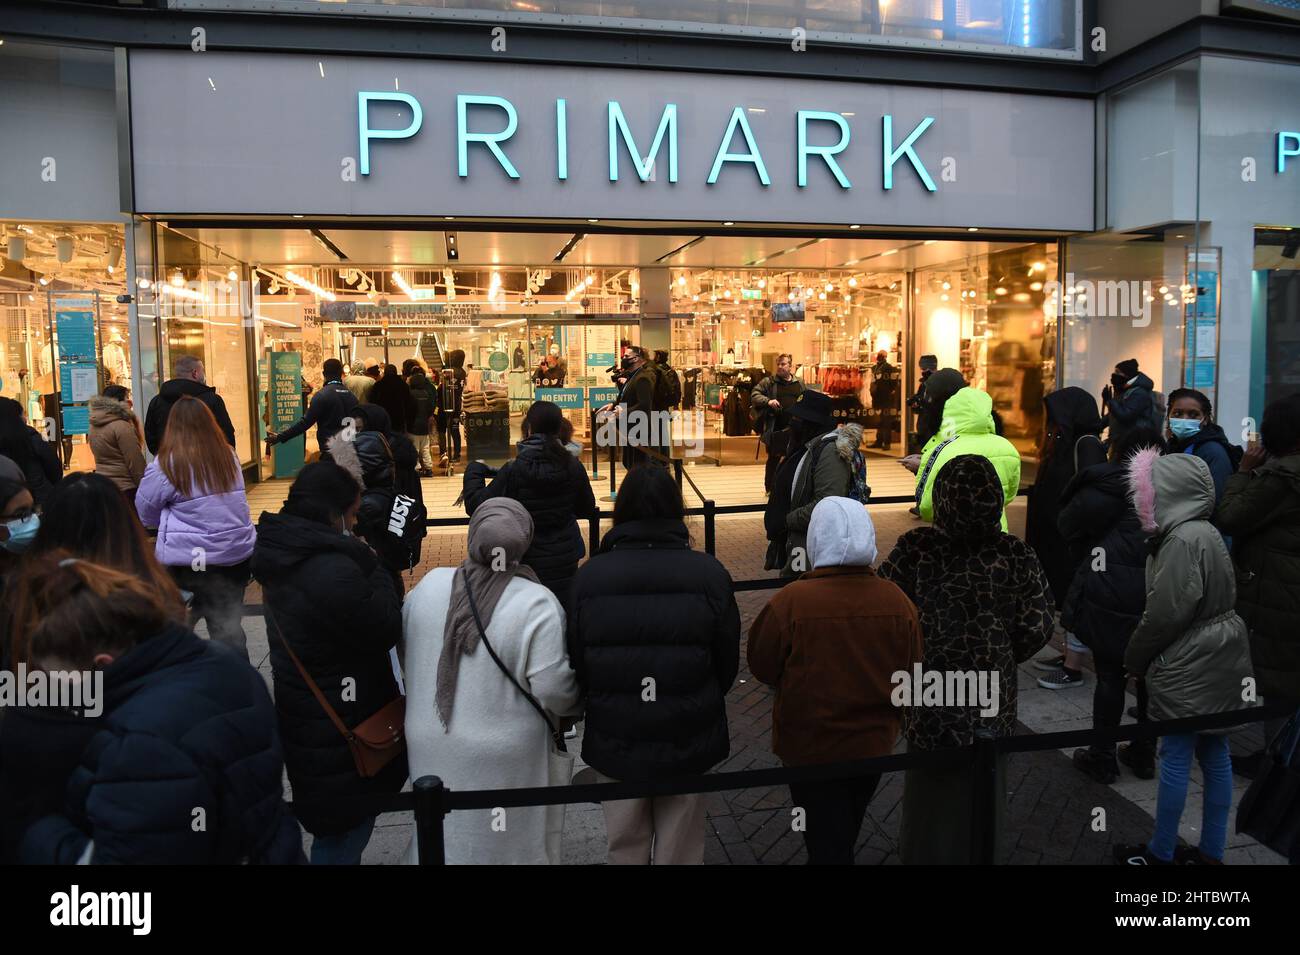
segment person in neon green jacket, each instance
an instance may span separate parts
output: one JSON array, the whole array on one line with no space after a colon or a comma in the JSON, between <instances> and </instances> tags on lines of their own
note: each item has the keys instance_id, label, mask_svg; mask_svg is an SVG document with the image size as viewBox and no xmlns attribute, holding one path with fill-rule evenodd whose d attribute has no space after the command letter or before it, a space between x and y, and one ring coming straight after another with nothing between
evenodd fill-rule
<instances>
[{"instance_id":1,"label":"person in neon green jacket","mask_svg":"<svg viewBox=\"0 0 1300 955\"><path fill-rule=\"evenodd\" d=\"M964 454L975 454L985 457L992 463L1000 478L1004 496L1002 530L1007 531L1006 507L1014 499L1019 490L1021 463L1019 452L1008 440L996 434L992 411L992 398L985 392L968 386L960 389L947 400L943 407L942 421L939 431L923 448L917 474L916 497L919 515L928 522L933 519L932 493L935 476L948 460Z\"/></svg>"}]
</instances>

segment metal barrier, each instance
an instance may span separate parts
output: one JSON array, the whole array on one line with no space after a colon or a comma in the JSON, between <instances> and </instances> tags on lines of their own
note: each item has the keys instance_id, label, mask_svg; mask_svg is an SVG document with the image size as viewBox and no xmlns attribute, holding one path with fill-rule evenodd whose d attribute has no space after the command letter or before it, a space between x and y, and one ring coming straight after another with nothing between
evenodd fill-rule
<instances>
[{"instance_id":1,"label":"metal barrier","mask_svg":"<svg viewBox=\"0 0 1300 955\"><path fill-rule=\"evenodd\" d=\"M1263 706L1190 718L1133 724L1113 728L995 737L987 730L977 731L975 742L962 747L915 751L848 762L694 775L639 782L590 783L563 786L484 790L451 790L437 776L427 775L414 779L412 791L359 800L368 813L414 811L420 865L445 864L443 821L449 812L530 807L737 790L785 785L791 782L845 780L917 768L967 769L973 774L971 859L978 864L995 863L994 823L999 800L1005 797L996 788L996 767L999 754L1048 750L1106 742L1119 742L1242 726L1292 714L1294 706Z\"/></svg>"}]
</instances>

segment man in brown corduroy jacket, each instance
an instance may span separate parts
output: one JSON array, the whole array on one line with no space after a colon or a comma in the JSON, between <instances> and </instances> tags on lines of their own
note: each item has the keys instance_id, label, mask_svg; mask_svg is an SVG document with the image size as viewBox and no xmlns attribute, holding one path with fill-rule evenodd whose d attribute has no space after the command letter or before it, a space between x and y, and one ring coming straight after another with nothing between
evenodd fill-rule
<instances>
[{"instance_id":1,"label":"man in brown corduroy jacket","mask_svg":"<svg viewBox=\"0 0 1300 955\"><path fill-rule=\"evenodd\" d=\"M922 659L922 635L915 607L898 586L877 576L870 567L876 556L875 530L864 506L848 497L827 497L816 505L808 528L807 559L813 569L778 592L750 628L747 663L755 678L776 688L772 730L773 750L786 765L821 764L891 754L900 732L902 711L891 702L894 672L908 672ZM804 833L810 864L852 864L856 838L879 775L852 780L792 783L790 787L795 807L804 811Z\"/></svg>"}]
</instances>

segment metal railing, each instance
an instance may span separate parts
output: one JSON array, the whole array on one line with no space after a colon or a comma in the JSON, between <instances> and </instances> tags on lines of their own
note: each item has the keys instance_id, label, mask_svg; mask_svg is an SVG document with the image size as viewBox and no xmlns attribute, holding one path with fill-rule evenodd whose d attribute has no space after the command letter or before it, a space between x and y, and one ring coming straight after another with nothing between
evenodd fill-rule
<instances>
[{"instance_id":1,"label":"metal railing","mask_svg":"<svg viewBox=\"0 0 1300 955\"><path fill-rule=\"evenodd\" d=\"M997 759L1002 754L1041 751L1226 729L1291 715L1294 706L1261 706L1202 716L1097 729L998 737L986 730L977 730L973 742L962 747L914 751L847 762L691 775L645 781L575 784L560 786L480 790L451 790L436 774L415 778L411 791L357 800L368 813L414 812L419 858L421 865L445 864L444 819L451 812L576 804L763 788L801 782L850 780L912 769L964 769L971 775L971 861L979 865L996 863L995 821L999 800L1006 797L997 788Z\"/></svg>"}]
</instances>

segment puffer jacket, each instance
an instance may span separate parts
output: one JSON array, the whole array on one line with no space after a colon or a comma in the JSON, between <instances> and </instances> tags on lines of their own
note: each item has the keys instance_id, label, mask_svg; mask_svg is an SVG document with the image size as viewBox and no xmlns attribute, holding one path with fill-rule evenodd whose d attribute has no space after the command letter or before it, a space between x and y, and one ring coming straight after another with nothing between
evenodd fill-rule
<instances>
[{"instance_id":1,"label":"puffer jacket","mask_svg":"<svg viewBox=\"0 0 1300 955\"><path fill-rule=\"evenodd\" d=\"M817 503L827 497L847 495L852 483L852 457L861 444L864 428L857 424L846 424L808 441L794 477L790 497L790 507L785 516L785 557L782 576L795 576L811 567L806 556L806 536L812 513ZM815 465L809 467L818 444L828 444L817 455Z\"/></svg>"},{"instance_id":2,"label":"puffer jacket","mask_svg":"<svg viewBox=\"0 0 1300 955\"><path fill-rule=\"evenodd\" d=\"M1154 393L1154 381L1143 373L1139 372L1121 394L1115 396L1106 406L1108 426L1108 441L1112 448L1122 445L1128 432L1139 426L1159 427L1159 413Z\"/></svg>"},{"instance_id":3,"label":"puffer jacket","mask_svg":"<svg viewBox=\"0 0 1300 955\"><path fill-rule=\"evenodd\" d=\"M1210 469L1216 492L1216 503L1221 500L1228 480L1234 471L1231 453L1231 445L1221 427L1214 422L1205 422L1194 435L1181 439L1172 436L1168 443L1168 452L1193 454L1205 461Z\"/></svg>"},{"instance_id":4,"label":"puffer jacket","mask_svg":"<svg viewBox=\"0 0 1300 955\"><path fill-rule=\"evenodd\" d=\"M112 480L123 491L134 491L141 482L146 467L142 447L142 434L139 421L125 402L102 396L95 396L89 401L90 421L89 442L95 462L95 471Z\"/></svg>"},{"instance_id":5,"label":"puffer jacket","mask_svg":"<svg viewBox=\"0 0 1300 955\"><path fill-rule=\"evenodd\" d=\"M411 375L407 382L412 401L412 413L408 421L408 433L421 436L430 434L430 419L436 412L436 391L422 370L416 370Z\"/></svg>"},{"instance_id":6,"label":"puffer jacket","mask_svg":"<svg viewBox=\"0 0 1300 955\"><path fill-rule=\"evenodd\" d=\"M1003 488L1004 502L1001 529L1007 530L1006 508L1015 498L1019 490L1021 467L1021 458L1014 445L996 433L992 413L992 399L987 393L968 386L958 390L945 403L940 431L923 447L916 485L916 499L920 516L926 520L934 520L934 507L932 497L935 477L947 462L960 455L974 454L987 458L997 471Z\"/></svg>"},{"instance_id":7,"label":"puffer jacket","mask_svg":"<svg viewBox=\"0 0 1300 955\"><path fill-rule=\"evenodd\" d=\"M193 496L185 496L172 484L156 459L149 463L136 494L136 508L144 527L157 528L156 557L165 566L191 566L198 555L203 555L206 564L225 567L241 563L251 556L256 538L256 533L251 521L242 472L237 467L235 485L228 491L220 493L200 492Z\"/></svg>"},{"instance_id":8,"label":"puffer jacket","mask_svg":"<svg viewBox=\"0 0 1300 955\"><path fill-rule=\"evenodd\" d=\"M1106 462L1083 468L1066 487L1061 500L1058 530L1077 567L1063 601L1061 623L1100 658L1121 665L1127 644L1142 615L1146 598L1145 571L1148 553L1145 535L1128 495L1127 473L1122 463Z\"/></svg>"},{"instance_id":9,"label":"puffer jacket","mask_svg":"<svg viewBox=\"0 0 1300 955\"><path fill-rule=\"evenodd\" d=\"M552 591L565 607L569 607L569 593L578 564L585 555L584 537L577 520L587 518L597 509L587 472L575 457L557 445L562 454L548 450L546 437L536 434L519 443L516 457L502 466L488 484L490 469L480 462L471 463L465 471L464 496L466 510L470 517L483 502L495 497L507 497L522 503L534 520L534 538L522 560L536 572L542 584Z\"/></svg>"},{"instance_id":10,"label":"puffer jacket","mask_svg":"<svg viewBox=\"0 0 1300 955\"><path fill-rule=\"evenodd\" d=\"M28 864L74 864L89 848L91 864L281 864L302 861L301 836L283 801L282 776L284 762L273 718L273 705L262 679L245 659L174 624L123 654L104 670L103 715L89 721L95 728L66 784L61 810L33 822L22 838L19 855ZM204 827L195 828L198 809L203 810ZM21 767L6 765L6 771L21 772Z\"/></svg>"},{"instance_id":11,"label":"puffer jacket","mask_svg":"<svg viewBox=\"0 0 1300 955\"><path fill-rule=\"evenodd\" d=\"M1232 537L1237 589L1237 610L1250 630L1251 656L1261 695L1300 705L1300 508L1300 453L1269 460L1249 474L1237 473L1228 478L1222 499L1214 515L1214 523L1224 534Z\"/></svg>"},{"instance_id":12,"label":"puffer jacket","mask_svg":"<svg viewBox=\"0 0 1300 955\"><path fill-rule=\"evenodd\" d=\"M740 620L729 574L714 557L690 548L687 528L678 520L625 521L606 534L600 549L575 575L568 625L569 659L587 698L582 758L611 779L632 780L705 772L729 754L729 735L724 699L738 672ZM652 686L654 703L644 697Z\"/></svg>"},{"instance_id":13,"label":"puffer jacket","mask_svg":"<svg viewBox=\"0 0 1300 955\"><path fill-rule=\"evenodd\" d=\"M1143 615L1130 640L1124 660L1127 671L1146 678L1151 719L1160 720L1203 715L1244 708L1244 682L1252 673L1246 624L1235 611L1236 592L1231 559L1219 531L1208 521L1214 512L1214 484L1208 467L1202 459L1189 455L1161 455L1155 448L1139 451L1128 460L1129 487L1144 532L1150 535L1151 551L1146 568L1146 601Z\"/></svg>"},{"instance_id":14,"label":"puffer jacket","mask_svg":"<svg viewBox=\"0 0 1300 955\"><path fill-rule=\"evenodd\" d=\"M264 589L275 702L296 812L304 828L316 835L336 834L353 828L370 815L355 798L400 790L408 775L404 756L394 760L377 776L367 780L358 775L347 742L315 698L284 647L283 636L345 725L353 728L398 696L389 653L401 636L400 601L391 576L364 542L326 525L294 515L262 513L251 570Z\"/></svg>"},{"instance_id":15,"label":"puffer jacket","mask_svg":"<svg viewBox=\"0 0 1300 955\"><path fill-rule=\"evenodd\" d=\"M1084 388L1068 387L1051 393L1043 399L1046 412L1046 436L1044 449L1034 483L1028 494L1025 539L1036 551L1046 573L1058 607L1063 604L1077 565L1057 527L1062 493L1076 473L1077 452L1087 453L1090 448L1095 449L1095 457L1079 464L1095 464L1105 460L1105 453L1099 440L1079 443L1082 438L1099 435L1105 424L1099 415L1095 399Z\"/></svg>"}]
</instances>

